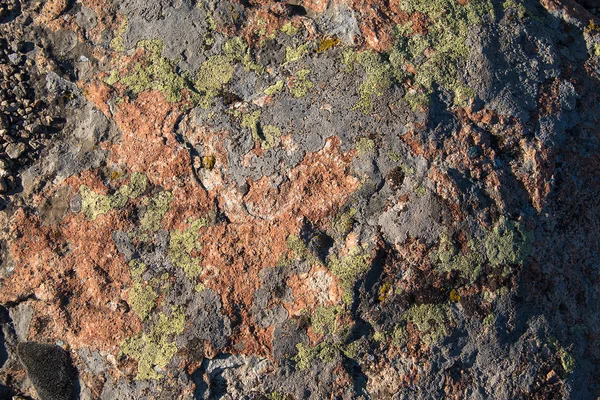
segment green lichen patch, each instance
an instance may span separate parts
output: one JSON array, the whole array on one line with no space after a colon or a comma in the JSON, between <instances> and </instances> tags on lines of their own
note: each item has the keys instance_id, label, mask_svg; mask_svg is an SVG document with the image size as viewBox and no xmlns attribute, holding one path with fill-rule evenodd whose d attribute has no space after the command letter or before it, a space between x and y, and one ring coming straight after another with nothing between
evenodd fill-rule
<instances>
[{"instance_id":1,"label":"green lichen patch","mask_svg":"<svg viewBox=\"0 0 600 400\"><path fill-rule=\"evenodd\" d=\"M348 211L338 214L335 218L332 225L332 230L337 236L342 237L348 234L351 230L354 223L357 212L358 212L356 208L350 208Z\"/></svg>"},{"instance_id":2,"label":"green lichen patch","mask_svg":"<svg viewBox=\"0 0 600 400\"><path fill-rule=\"evenodd\" d=\"M122 22L119 28L116 32L114 37L111 41L110 46L112 49L116 51L121 52L125 51L124 44L123 35L129 30L127 18L125 18Z\"/></svg>"},{"instance_id":3,"label":"green lichen patch","mask_svg":"<svg viewBox=\"0 0 600 400\"><path fill-rule=\"evenodd\" d=\"M339 351L335 346L328 342L322 342L313 347L308 346L302 343L298 343L296 347L298 354L292 358L296 363L296 367L300 370L307 370L314 363L317 358L324 362L330 362L334 360L337 353Z\"/></svg>"},{"instance_id":4,"label":"green lichen patch","mask_svg":"<svg viewBox=\"0 0 600 400\"><path fill-rule=\"evenodd\" d=\"M172 193L167 191L160 192L150 199L149 203L140 221L140 224L144 231L155 232L160 229L160 224L164 215L169 209L170 202L172 201L173 197Z\"/></svg>"},{"instance_id":5,"label":"green lichen patch","mask_svg":"<svg viewBox=\"0 0 600 400\"><path fill-rule=\"evenodd\" d=\"M328 267L338 279L343 290L343 301L347 304L351 304L353 300L353 293L354 285L361 275L368 271L370 264L371 256L364 248L357 246L350 250L349 254L340 258L336 256L329 257Z\"/></svg>"},{"instance_id":6,"label":"green lichen patch","mask_svg":"<svg viewBox=\"0 0 600 400\"><path fill-rule=\"evenodd\" d=\"M279 80L274 84L270 86L264 90L264 93L269 96L272 96L278 93L282 90L284 85L284 81L283 80Z\"/></svg>"},{"instance_id":7,"label":"green lichen patch","mask_svg":"<svg viewBox=\"0 0 600 400\"><path fill-rule=\"evenodd\" d=\"M185 327L185 316L182 308L173 308L170 316L164 314L160 314L156 323L151 326L149 333L142 333L132 338L125 340L121 345L121 353L136 359L138 363L138 370L136 378L140 380L151 379L160 379L161 375L154 367L165 368L178 350L176 345L173 340L173 336L182 333Z\"/></svg>"},{"instance_id":8,"label":"green lichen patch","mask_svg":"<svg viewBox=\"0 0 600 400\"><path fill-rule=\"evenodd\" d=\"M310 47L310 43L306 43L295 47L286 47L286 54L285 58L287 64L293 62L300 60L303 57L308 54Z\"/></svg>"},{"instance_id":9,"label":"green lichen patch","mask_svg":"<svg viewBox=\"0 0 600 400\"><path fill-rule=\"evenodd\" d=\"M527 231L518 223L514 221L507 220L503 218L491 231L487 233L483 241L486 249L486 255L491 266L512 265L521 263L531 252L533 240L533 232Z\"/></svg>"},{"instance_id":10,"label":"green lichen patch","mask_svg":"<svg viewBox=\"0 0 600 400\"><path fill-rule=\"evenodd\" d=\"M146 59L135 64L130 72L119 78L118 82L125 86L131 92L136 95L144 91L153 89L160 91L165 94L167 101L172 102L177 102L182 100L182 90L185 88L192 92L194 91L193 86L186 75L176 73L176 63L162 56L162 51L164 46L161 40L143 40L138 43L138 47L144 49L147 55ZM112 81L116 80L113 76Z\"/></svg>"},{"instance_id":11,"label":"green lichen patch","mask_svg":"<svg viewBox=\"0 0 600 400\"><path fill-rule=\"evenodd\" d=\"M314 310L311 317L311 324L312 328L317 334L322 335L333 334L338 330L337 323L337 319L341 312L340 307L336 306L331 306L329 307L319 307Z\"/></svg>"},{"instance_id":12,"label":"green lichen patch","mask_svg":"<svg viewBox=\"0 0 600 400\"><path fill-rule=\"evenodd\" d=\"M202 269L201 264L201 257L192 255L197 251L201 250L202 246L199 242L199 229L208 225L207 220L203 218L192 222L190 227L182 231L174 230L170 232L169 256L174 266L181 268L189 279L194 279L200 274Z\"/></svg>"},{"instance_id":13,"label":"green lichen patch","mask_svg":"<svg viewBox=\"0 0 600 400\"><path fill-rule=\"evenodd\" d=\"M368 155L374 153L375 149L375 142L368 138L364 137L360 139L356 145L356 149L359 156L363 156Z\"/></svg>"},{"instance_id":14,"label":"green lichen patch","mask_svg":"<svg viewBox=\"0 0 600 400\"><path fill-rule=\"evenodd\" d=\"M412 34L411 29L399 27L396 45L390 54L390 59L397 59L397 63L409 63L415 68L414 83L424 93L432 93L434 83L442 86L455 94L454 102L459 105L463 104L466 100L474 95L473 91L461 84L458 76L461 63L466 60L470 52L467 40L470 28L494 17L494 11L492 3L488 0L472 0L464 5L452 0L402 0L399 5L400 9L407 13L412 14L417 12L426 15L431 23L427 28L427 34Z\"/></svg>"},{"instance_id":15,"label":"green lichen patch","mask_svg":"<svg viewBox=\"0 0 600 400\"><path fill-rule=\"evenodd\" d=\"M299 29L294 26L291 21L289 21L281 27L281 31L288 35L289 36L294 36L297 32L298 34Z\"/></svg>"},{"instance_id":16,"label":"green lichen patch","mask_svg":"<svg viewBox=\"0 0 600 400\"><path fill-rule=\"evenodd\" d=\"M449 334L448 325L451 321L448 305L430 304L421 304L412 307L403 314L403 319L415 325L416 329L421 333L421 339L426 346L437 342Z\"/></svg>"},{"instance_id":17,"label":"green lichen patch","mask_svg":"<svg viewBox=\"0 0 600 400\"><path fill-rule=\"evenodd\" d=\"M304 260L310 264L322 264L321 260L316 257L310 250L303 240L299 237L295 235L289 235L286 240L287 247L292 251L294 259L300 260Z\"/></svg>"},{"instance_id":18,"label":"green lichen patch","mask_svg":"<svg viewBox=\"0 0 600 400\"><path fill-rule=\"evenodd\" d=\"M302 69L297 71L296 75L288 81L288 87L291 94L297 98L300 98L306 96L310 90L314 88L314 84L307 78L311 71L308 69Z\"/></svg>"},{"instance_id":19,"label":"green lichen patch","mask_svg":"<svg viewBox=\"0 0 600 400\"><path fill-rule=\"evenodd\" d=\"M158 296L157 294L150 285L136 282L130 291L128 303L131 307L142 320L145 320L150 314L151 310L155 307Z\"/></svg>"},{"instance_id":20,"label":"green lichen patch","mask_svg":"<svg viewBox=\"0 0 600 400\"><path fill-rule=\"evenodd\" d=\"M232 57L224 55L216 55L211 57L201 65L196 77L196 88L201 94L199 105L204 108L209 108L212 103L212 99L217 96L220 90L231 81L235 68Z\"/></svg>"},{"instance_id":21,"label":"green lichen patch","mask_svg":"<svg viewBox=\"0 0 600 400\"><path fill-rule=\"evenodd\" d=\"M472 283L481 275L484 258L479 252L475 241L471 240L468 245L468 250L462 252L452 240L450 236L447 232L443 232L440 236L440 244L436 253L433 253L432 259L436 265L437 270L441 272L459 271L460 275L465 279Z\"/></svg>"},{"instance_id":22,"label":"green lichen patch","mask_svg":"<svg viewBox=\"0 0 600 400\"><path fill-rule=\"evenodd\" d=\"M86 185L81 185L79 192L82 199L81 210L86 217L91 220L95 220L98 216L106 213L112 209L111 205L110 196L102 195L98 194L94 192Z\"/></svg>"}]
</instances>

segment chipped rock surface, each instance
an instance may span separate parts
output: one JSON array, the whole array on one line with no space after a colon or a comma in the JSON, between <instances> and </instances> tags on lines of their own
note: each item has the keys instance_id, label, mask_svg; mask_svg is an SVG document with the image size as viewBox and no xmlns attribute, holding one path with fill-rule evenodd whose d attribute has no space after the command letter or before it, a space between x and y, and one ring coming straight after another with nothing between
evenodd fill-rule
<instances>
[{"instance_id":1,"label":"chipped rock surface","mask_svg":"<svg viewBox=\"0 0 600 400\"><path fill-rule=\"evenodd\" d=\"M0 3L0 399L456 399L594 399L600 396L600 34L599 2L589 0L294 0L8 0Z\"/></svg>"}]
</instances>

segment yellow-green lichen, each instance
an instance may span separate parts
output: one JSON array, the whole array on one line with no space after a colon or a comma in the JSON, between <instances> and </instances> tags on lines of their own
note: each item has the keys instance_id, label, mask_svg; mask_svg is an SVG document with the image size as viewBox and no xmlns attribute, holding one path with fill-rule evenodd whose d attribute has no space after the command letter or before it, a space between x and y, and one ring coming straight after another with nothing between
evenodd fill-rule
<instances>
[{"instance_id":1,"label":"yellow-green lichen","mask_svg":"<svg viewBox=\"0 0 600 400\"><path fill-rule=\"evenodd\" d=\"M296 34L299 30L299 29L294 26L291 21L289 21L281 27L281 31L288 35L288 36L292 36Z\"/></svg>"},{"instance_id":2,"label":"yellow-green lichen","mask_svg":"<svg viewBox=\"0 0 600 400\"><path fill-rule=\"evenodd\" d=\"M270 96L274 95L278 93L282 90L284 85L284 80L280 80L275 83L275 84L270 86L263 91L266 95Z\"/></svg>"},{"instance_id":3,"label":"yellow-green lichen","mask_svg":"<svg viewBox=\"0 0 600 400\"><path fill-rule=\"evenodd\" d=\"M322 342L313 347L308 346L302 343L298 343L296 347L298 354L292 358L296 363L297 368L300 370L306 370L312 365L317 358L325 362L330 362L334 360L338 349L329 342Z\"/></svg>"},{"instance_id":4,"label":"yellow-green lichen","mask_svg":"<svg viewBox=\"0 0 600 400\"><path fill-rule=\"evenodd\" d=\"M481 273L484 259L479 252L475 241L471 240L468 245L468 250L462 251L457 247L450 236L447 232L440 233L440 243L437 252L433 254L432 258L436 265L436 269L441 272L458 271L462 277L472 283L478 278Z\"/></svg>"},{"instance_id":5,"label":"yellow-green lichen","mask_svg":"<svg viewBox=\"0 0 600 400\"><path fill-rule=\"evenodd\" d=\"M349 233L354 223L356 214L358 212L356 208L350 208L348 211L338 214L335 218L333 222L332 227L333 232L339 236L343 236Z\"/></svg>"},{"instance_id":6,"label":"yellow-green lichen","mask_svg":"<svg viewBox=\"0 0 600 400\"><path fill-rule=\"evenodd\" d=\"M262 128L262 135L263 137L259 139L261 143L261 147L266 150L272 148L276 144L279 139L281 135L281 131L275 126L267 125Z\"/></svg>"},{"instance_id":7,"label":"yellow-green lichen","mask_svg":"<svg viewBox=\"0 0 600 400\"><path fill-rule=\"evenodd\" d=\"M399 348L405 347L408 341L409 336L404 322L403 322L396 325L393 330L391 336L391 340L392 344Z\"/></svg>"},{"instance_id":8,"label":"yellow-green lichen","mask_svg":"<svg viewBox=\"0 0 600 400\"><path fill-rule=\"evenodd\" d=\"M533 241L533 232L527 231L518 223L502 218L496 226L491 231L487 233L483 241L486 249L486 253L488 260L492 266L519 264L530 254Z\"/></svg>"},{"instance_id":9,"label":"yellow-green lichen","mask_svg":"<svg viewBox=\"0 0 600 400\"><path fill-rule=\"evenodd\" d=\"M311 90L315 85L307 78L311 71L308 69L303 69L296 72L296 76L292 78L288 84L289 89L291 94L297 98L303 97L307 95L309 90Z\"/></svg>"},{"instance_id":10,"label":"yellow-green lichen","mask_svg":"<svg viewBox=\"0 0 600 400\"><path fill-rule=\"evenodd\" d=\"M123 35L127 32L128 28L128 22L126 17L122 22L114 37L111 41L110 46L113 50L120 52L121 52L125 51Z\"/></svg>"},{"instance_id":11,"label":"yellow-green lichen","mask_svg":"<svg viewBox=\"0 0 600 400\"><path fill-rule=\"evenodd\" d=\"M172 193L167 191L161 191L148 201L149 203L140 221L141 227L146 231L155 232L159 230L162 219L165 213L169 210L170 202L172 201L173 197Z\"/></svg>"},{"instance_id":12,"label":"yellow-green lichen","mask_svg":"<svg viewBox=\"0 0 600 400\"><path fill-rule=\"evenodd\" d=\"M359 246L355 246L350 250L349 254L343 257L332 256L329 260L328 267L338 279L343 290L343 301L347 304L351 304L353 300L353 292L356 281L361 275L368 271L370 263L371 256L365 249Z\"/></svg>"},{"instance_id":13,"label":"yellow-green lichen","mask_svg":"<svg viewBox=\"0 0 600 400\"><path fill-rule=\"evenodd\" d=\"M336 321L341 312L340 307L336 306L332 306L328 307L317 307L313 312L311 319L311 326L315 333L321 335L334 334L337 330L337 325Z\"/></svg>"},{"instance_id":14,"label":"yellow-green lichen","mask_svg":"<svg viewBox=\"0 0 600 400\"><path fill-rule=\"evenodd\" d=\"M81 185L79 192L81 196L81 210L86 217L91 220L95 220L98 216L106 213L112 209L111 205L110 196L102 195L98 194L94 192L86 185Z\"/></svg>"},{"instance_id":15,"label":"yellow-green lichen","mask_svg":"<svg viewBox=\"0 0 600 400\"><path fill-rule=\"evenodd\" d=\"M162 40L154 39L156 40L143 40L138 42L137 46L145 50L147 55L146 59L135 64L132 71L125 75L120 77L118 81L130 90L135 95L147 90L157 90L165 94L167 101L172 102L176 102L182 100L182 90L185 88L193 92L192 86L185 74L180 75L176 71L176 63L162 56L162 52L164 47Z\"/></svg>"},{"instance_id":16,"label":"yellow-green lichen","mask_svg":"<svg viewBox=\"0 0 600 400\"><path fill-rule=\"evenodd\" d=\"M363 156L368 155L373 153L375 149L375 142L372 140L365 137L364 137L360 139L356 145L356 149L359 156Z\"/></svg>"},{"instance_id":17,"label":"yellow-green lichen","mask_svg":"<svg viewBox=\"0 0 600 400\"><path fill-rule=\"evenodd\" d=\"M148 379L161 379L161 374L156 371L155 367L164 369L168 364L177 351L177 347L173 340L173 336L182 333L185 327L185 316L182 308L173 308L170 317L164 314L160 314L158 320L150 329L149 333L142 333L132 338L125 340L121 345L121 353L136 359L138 364L138 370L136 378L141 380Z\"/></svg>"},{"instance_id":18,"label":"yellow-green lichen","mask_svg":"<svg viewBox=\"0 0 600 400\"><path fill-rule=\"evenodd\" d=\"M391 64L383 60L380 54L369 51L365 51L357 54L356 61L361 65L365 72L366 77L359 87L360 101L356 104L355 108L367 113L371 111L373 99L384 94L384 93L392 84Z\"/></svg>"},{"instance_id":19,"label":"yellow-green lichen","mask_svg":"<svg viewBox=\"0 0 600 400\"><path fill-rule=\"evenodd\" d=\"M193 253L199 251L202 247L199 241L199 229L208 225L207 220L203 218L191 223L190 227L182 231L176 230L171 231L170 235L169 252L170 259L174 266L181 268L189 279L194 279L200 274L202 269L201 264L201 257L192 255Z\"/></svg>"},{"instance_id":20,"label":"yellow-green lichen","mask_svg":"<svg viewBox=\"0 0 600 400\"><path fill-rule=\"evenodd\" d=\"M142 276L146 270L146 265L142 261L138 259L134 259L129 262L129 264L131 276L134 281L138 281L141 280Z\"/></svg>"},{"instance_id":21,"label":"yellow-green lichen","mask_svg":"<svg viewBox=\"0 0 600 400\"><path fill-rule=\"evenodd\" d=\"M286 47L286 53L285 57L286 63L294 62L299 60L307 54L308 54L310 46L308 42L297 47Z\"/></svg>"},{"instance_id":22,"label":"yellow-green lichen","mask_svg":"<svg viewBox=\"0 0 600 400\"><path fill-rule=\"evenodd\" d=\"M431 304L420 304L412 307L403 314L403 319L413 324L421 334L421 339L425 345L429 345L437 342L449 334L448 326L450 319L449 309L447 305Z\"/></svg>"},{"instance_id":23,"label":"yellow-green lichen","mask_svg":"<svg viewBox=\"0 0 600 400\"><path fill-rule=\"evenodd\" d=\"M149 315L152 309L155 307L158 296L151 286L137 281L129 292L129 300L128 302L131 307L142 320L145 320Z\"/></svg>"},{"instance_id":24,"label":"yellow-green lichen","mask_svg":"<svg viewBox=\"0 0 600 400\"><path fill-rule=\"evenodd\" d=\"M259 121L261 112L257 110L251 113L244 114L242 120L241 126L250 130L253 137L255 141L260 141L259 128Z\"/></svg>"},{"instance_id":25,"label":"yellow-green lichen","mask_svg":"<svg viewBox=\"0 0 600 400\"><path fill-rule=\"evenodd\" d=\"M310 264L322 264L322 262L316 257L312 253L302 239L295 235L289 235L286 240L287 247L293 252L294 257L299 260L306 260Z\"/></svg>"},{"instance_id":26,"label":"yellow-green lichen","mask_svg":"<svg viewBox=\"0 0 600 400\"><path fill-rule=\"evenodd\" d=\"M212 103L212 99L217 96L220 90L231 81L236 66L232 63L232 57L224 55L216 55L211 57L201 65L196 77L196 88L201 94L199 101L199 105L204 108L209 108Z\"/></svg>"}]
</instances>

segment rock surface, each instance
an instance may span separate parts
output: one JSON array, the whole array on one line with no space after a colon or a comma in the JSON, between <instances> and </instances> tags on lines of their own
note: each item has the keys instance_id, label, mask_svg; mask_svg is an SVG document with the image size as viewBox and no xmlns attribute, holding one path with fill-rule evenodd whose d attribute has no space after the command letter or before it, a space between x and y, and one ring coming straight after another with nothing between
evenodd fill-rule
<instances>
[{"instance_id":1,"label":"rock surface","mask_svg":"<svg viewBox=\"0 0 600 400\"><path fill-rule=\"evenodd\" d=\"M263 0L9 0L0 5L0 398L56 399L433 399L593 399L600 396L600 178L600 21L594 1L552 0L309 0L287 1Z\"/></svg>"}]
</instances>

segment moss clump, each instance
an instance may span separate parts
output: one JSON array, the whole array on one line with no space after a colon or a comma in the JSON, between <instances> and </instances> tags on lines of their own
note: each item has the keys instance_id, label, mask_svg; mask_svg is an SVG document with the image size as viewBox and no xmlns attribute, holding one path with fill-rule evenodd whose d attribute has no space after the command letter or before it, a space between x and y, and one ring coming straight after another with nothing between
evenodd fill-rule
<instances>
[{"instance_id":1,"label":"moss clump","mask_svg":"<svg viewBox=\"0 0 600 400\"><path fill-rule=\"evenodd\" d=\"M448 328L447 326L450 320L448 305L421 304L423 305L414 306L404 313L403 319L415 325L418 331L422 334L421 339L425 345L429 345L437 342L448 335Z\"/></svg>"},{"instance_id":2,"label":"moss clump","mask_svg":"<svg viewBox=\"0 0 600 400\"><path fill-rule=\"evenodd\" d=\"M483 241L486 249L486 253L488 260L492 266L509 265L520 264L531 252L533 240L533 232L524 230L520 224L503 218L499 222L491 231L487 233Z\"/></svg>"},{"instance_id":3,"label":"moss clump","mask_svg":"<svg viewBox=\"0 0 600 400\"><path fill-rule=\"evenodd\" d=\"M138 372L136 378L141 380L148 379L158 379L162 376L155 369L154 367L165 368L177 351L177 347L171 336L177 335L182 333L185 327L185 316L182 308L173 308L170 317L164 314L160 314L158 320L151 328L149 333L142 333L132 338L125 340L121 346L121 353L127 355L136 359L138 363Z\"/></svg>"},{"instance_id":4,"label":"moss clump","mask_svg":"<svg viewBox=\"0 0 600 400\"><path fill-rule=\"evenodd\" d=\"M353 299L353 292L354 286L358 278L363 274L368 271L369 267L370 254L366 253L364 249L359 246L357 246L350 250L349 254L344 257L340 258L336 256L332 256L328 263L328 267L338 279L343 290L343 301L347 304L351 304Z\"/></svg>"},{"instance_id":5,"label":"moss clump","mask_svg":"<svg viewBox=\"0 0 600 400\"><path fill-rule=\"evenodd\" d=\"M160 224L164 215L169 209L170 202L172 201L173 197L172 193L167 191L163 191L154 196L150 201L145 212L140 220L140 224L145 231L155 232L160 229Z\"/></svg>"},{"instance_id":6,"label":"moss clump","mask_svg":"<svg viewBox=\"0 0 600 400\"><path fill-rule=\"evenodd\" d=\"M311 90L315 85L307 78L311 71L308 69L303 69L298 71L297 71L296 75L288 82L288 87L291 94L297 98L303 97L307 95L309 90Z\"/></svg>"},{"instance_id":7,"label":"moss clump","mask_svg":"<svg viewBox=\"0 0 600 400\"><path fill-rule=\"evenodd\" d=\"M174 230L170 232L169 255L174 266L181 268L189 279L194 279L201 273L201 258L193 255L194 251L199 251L202 247L199 242L199 229L208 225L207 219L199 219L191 223L190 227L182 231Z\"/></svg>"},{"instance_id":8,"label":"moss clump","mask_svg":"<svg viewBox=\"0 0 600 400\"><path fill-rule=\"evenodd\" d=\"M280 92L283 88L284 84L283 80L278 80L274 85L270 86L264 90L264 93L269 96L275 95L276 94Z\"/></svg>"},{"instance_id":9,"label":"moss clump","mask_svg":"<svg viewBox=\"0 0 600 400\"><path fill-rule=\"evenodd\" d=\"M142 320L145 320L149 315L151 310L155 307L158 296L151 286L149 285L136 282L131 290L129 294L129 300L128 302L131 307Z\"/></svg>"},{"instance_id":10,"label":"moss clump","mask_svg":"<svg viewBox=\"0 0 600 400\"><path fill-rule=\"evenodd\" d=\"M356 145L356 149L359 156L363 156L374 153L375 147L375 142L372 140L364 137L360 139Z\"/></svg>"},{"instance_id":11,"label":"moss clump","mask_svg":"<svg viewBox=\"0 0 600 400\"><path fill-rule=\"evenodd\" d=\"M329 307L319 307L314 310L311 319L312 328L316 334L323 335L332 334L337 331L337 325L336 323L338 315L340 315L341 311L340 307L336 306Z\"/></svg>"}]
</instances>

